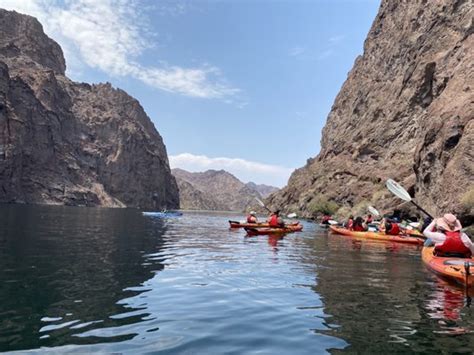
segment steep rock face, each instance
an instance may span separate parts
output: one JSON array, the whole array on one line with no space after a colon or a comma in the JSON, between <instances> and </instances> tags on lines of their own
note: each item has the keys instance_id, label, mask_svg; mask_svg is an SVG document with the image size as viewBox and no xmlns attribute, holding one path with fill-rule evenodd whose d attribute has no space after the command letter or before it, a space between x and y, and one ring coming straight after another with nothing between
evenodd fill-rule
<instances>
[{"instance_id":1,"label":"steep rock face","mask_svg":"<svg viewBox=\"0 0 474 355\"><path fill-rule=\"evenodd\" d=\"M178 182L180 193L181 208L186 209L218 210L241 211L248 209L255 209L258 205L255 200L255 197L262 198L259 192L241 181L231 174L223 170L210 170L203 172L193 173L180 169L173 169L172 172Z\"/></svg>"},{"instance_id":2,"label":"steep rock face","mask_svg":"<svg viewBox=\"0 0 474 355\"><path fill-rule=\"evenodd\" d=\"M401 203L386 191L383 184L388 177L400 181L428 210L435 214L450 210L468 217L460 203L463 194L473 187L474 163L472 146L474 142L474 39L473 6L471 1L434 0L398 1L383 0L377 16L365 42L363 56L357 58L355 64L334 103L323 131L320 154L294 173L283 190L271 196L269 203L308 213L308 206L316 195L324 195L342 204L353 206L366 200L381 209L400 207Z\"/></svg>"},{"instance_id":3,"label":"steep rock face","mask_svg":"<svg viewBox=\"0 0 474 355\"><path fill-rule=\"evenodd\" d=\"M112 88L110 84L88 85L73 82L64 76L65 64L60 47L43 33L41 25L35 18L0 9L0 202L37 203L116 207L121 206L139 207L148 209L177 208L179 204L177 185L170 171L166 150L161 137L139 103L122 90Z\"/></svg>"}]
</instances>

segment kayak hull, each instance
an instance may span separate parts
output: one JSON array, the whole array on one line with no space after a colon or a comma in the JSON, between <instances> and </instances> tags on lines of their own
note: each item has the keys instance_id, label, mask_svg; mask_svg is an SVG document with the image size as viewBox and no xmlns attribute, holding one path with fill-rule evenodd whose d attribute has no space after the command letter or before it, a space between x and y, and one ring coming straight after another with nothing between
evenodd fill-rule
<instances>
[{"instance_id":1,"label":"kayak hull","mask_svg":"<svg viewBox=\"0 0 474 355\"><path fill-rule=\"evenodd\" d=\"M301 231L304 227L300 224L296 224L298 225L290 225L283 228L250 228L246 227L245 230L246 230L248 235L269 235L284 234L296 232Z\"/></svg>"},{"instance_id":2,"label":"kayak hull","mask_svg":"<svg viewBox=\"0 0 474 355\"><path fill-rule=\"evenodd\" d=\"M229 220L230 228L268 228L270 224L266 223L242 223L237 221L233 221Z\"/></svg>"},{"instance_id":3,"label":"kayak hull","mask_svg":"<svg viewBox=\"0 0 474 355\"><path fill-rule=\"evenodd\" d=\"M441 257L437 256L433 254L434 248L433 246L429 247L423 247L422 252L422 260L428 269L440 277L444 279L465 287L474 287L474 258ZM466 276L465 262L470 264L470 275Z\"/></svg>"},{"instance_id":4,"label":"kayak hull","mask_svg":"<svg viewBox=\"0 0 474 355\"><path fill-rule=\"evenodd\" d=\"M358 232L349 230L345 228L330 226L330 230L337 234L339 234L359 239L363 239L383 241L401 243L418 245L422 245L425 241L421 238L409 236L396 235L387 235L383 233L367 231L368 232Z\"/></svg>"}]
</instances>

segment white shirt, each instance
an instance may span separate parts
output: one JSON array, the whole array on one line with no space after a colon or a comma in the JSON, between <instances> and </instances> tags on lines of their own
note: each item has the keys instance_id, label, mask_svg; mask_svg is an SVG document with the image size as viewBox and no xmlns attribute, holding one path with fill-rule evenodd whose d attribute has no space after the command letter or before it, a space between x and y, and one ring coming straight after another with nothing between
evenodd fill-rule
<instances>
[{"instance_id":1,"label":"white shirt","mask_svg":"<svg viewBox=\"0 0 474 355\"><path fill-rule=\"evenodd\" d=\"M436 225L436 220L433 220L428 227L427 226L423 232L424 236L431 239L435 244L435 246L439 246L443 244L446 239L446 235L444 233L438 232L434 232L432 231ZM471 250L471 252L474 256L474 245L472 241L470 239L465 233L461 233L461 239L464 245Z\"/></svg>"}]
</instances>

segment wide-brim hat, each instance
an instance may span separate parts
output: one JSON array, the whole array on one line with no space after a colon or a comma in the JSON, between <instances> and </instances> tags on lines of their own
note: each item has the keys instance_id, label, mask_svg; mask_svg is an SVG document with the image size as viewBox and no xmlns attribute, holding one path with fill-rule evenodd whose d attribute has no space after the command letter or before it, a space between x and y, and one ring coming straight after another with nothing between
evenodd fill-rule
<instances>
[{"instance_id":1,"label":"wide-brim hat","mask_svg":"<svg viewBox=\"0 0 474 355\"><path fill-rule=\"evenodd\" d=\"M250 215L255 216L256 214L256 212L254 211L250 211Z\"/></svg>"},{"instance_id":2,"label":"wide-brim hat","mask_svg":"<svg viewBox=\"0 0 474 355\"><path fill-rule=\"evenodd\" d=\"M436 225L441 228L447 231L458 231L462 229L462 226L460 222L455 215L451 214L446 214L442 217L437 219L436 221Z\"/></svg>"}]
</instances>

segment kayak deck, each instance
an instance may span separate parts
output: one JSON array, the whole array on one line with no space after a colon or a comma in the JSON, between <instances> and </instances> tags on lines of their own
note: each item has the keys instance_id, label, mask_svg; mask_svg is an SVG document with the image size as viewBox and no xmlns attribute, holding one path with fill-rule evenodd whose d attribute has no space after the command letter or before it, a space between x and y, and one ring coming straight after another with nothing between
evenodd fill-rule
<instances>
[{"instance_id":1,"label":"kayak deck","mask_svg":"<svg viewBox=\"0 0 474 355\"><path fill-rule=\"evenodd\" d=\"M444 257L440 257L433 254L434 246L429 247L423 247L422 252L422 259L427 268L439 276L463 286L474 287L474 258ZM469 263L470 269L470 273L466 278L466 271L465 264Z\"/></svg>"},{"instance_id":2,"label":"kayak deck","mask_svg":"<svg viewBox=\"0 0 474 355\"><path fill-rule=\"evenodd\" d=\"M397 235L387 235L383 233L367 231L365 232L358 232L349 230L345 228L330 226L329 229L335 233L343 235L360 239L376 240L393 242L411 244L422 245L425 241L421 238L409 236Z\"/></svg>"}]
</instances>

